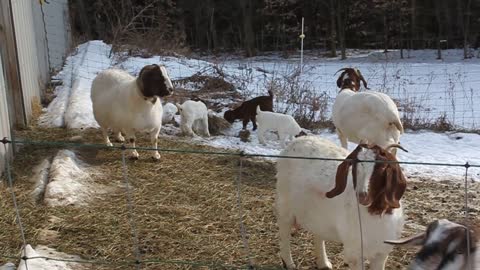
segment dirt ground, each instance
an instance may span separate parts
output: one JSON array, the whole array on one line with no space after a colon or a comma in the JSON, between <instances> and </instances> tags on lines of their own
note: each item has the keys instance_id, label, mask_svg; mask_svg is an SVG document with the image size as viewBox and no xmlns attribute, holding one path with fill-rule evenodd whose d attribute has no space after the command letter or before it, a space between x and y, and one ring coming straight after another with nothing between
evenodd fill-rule
<instances>
[{"instance_id":1,"label":"dirt ground","mask_svg":"<svg viewBox=\"0 0 480 270\"><path fill-rule=\"evenodd\" d=\"M239 157L163 152L161 162L152 162L147 151L140 151L140 161L127 161L128 176L132 189L135 225L138 232L138 251L142 259L150 262L141 265L141 269L209 269L205 267L187 262L216 263L211 269L230 269L226 266L246 266L248 255L262 269L277 269L280 265L276 220L273 211L275 179L274 163L245 158L240 169ZM106 264L86 264L87 269L135 269L134 265L124 263L135 261L135 255L124 183L120 150L101 149L70 146L84 162L100 172L91 176L96 183L111 187L111 192L91 199L89 206L79 207L72 206L49 208L43 204L37 205L28 198L32 185L28 180L32 175L32 168L44 158L51 156L61 148L57 146L39 146L22 146L13 164L14 190L18 200L27 242L33 245L43 244L61 251ZM431 221L438 218L461 220L464 215L464 191L462 182L439 182L428 179L410 179L404 199L404 206L407 218L404 235L409 235L420 230ZM3 181L0 190L0 254L18 256L22 243L10 192ZM294 235L292 243L294 259L299 269L315 269L311 234L301 231ZM32 129L17 133L17 137L40 141L66 141L77 133L62 129ZM389 258L386 269L405 269L415 250L399 250L395 249ZM162 138L160 148L220 151L209 147L193 145L179 139ZM470 182L469 201L471 218L477 218L479 212L480 184ZM342 261L341 245L327 242L327 251L335 269L349 269ZM245 250L241 235L237 180L241 174L241 202L249 250ZM93 130L82 131L83 142L101 143L100 132ZM56 237L45 237L44 229L57 232ZM144 137L138 146L150 146ZM0 264L8 260L0 257Z\"/></svg>"}]
</instances>

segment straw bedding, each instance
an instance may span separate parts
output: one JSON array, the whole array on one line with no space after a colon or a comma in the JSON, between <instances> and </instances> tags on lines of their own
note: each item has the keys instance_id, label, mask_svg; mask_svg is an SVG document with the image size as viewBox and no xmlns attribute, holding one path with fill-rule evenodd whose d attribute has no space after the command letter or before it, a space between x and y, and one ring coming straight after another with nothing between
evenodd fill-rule
<instances>
[{"instance_id":1,"label":"straw bedding","mask_svg":"<svg viewBox=\"0 0 480 270\"><path fill-rule=\"evenodd\" d=\"M134 206L133 216L138 233L139 251L142 260L166 260L195 261L234 266L245 266L248 260L241 236L236 182L239 175L239 157L192 154L162 153L161 161L156 163L149 159L149 153L140 150L140 161L127 161L128 174ZM93 176L95 182L110 187L110 193L93 198L87 207L62 207L50 208L30 202L28 195L32 184L26 180L32 175L31 170L41 159L55 154L59 148L32 146L26 146L21 149L13 165L14 191L20 204L20 213L25 229L27 242L33 245L44 244L63 252L79 255L86 259L113 262L109 264L84 265L89 269L135 269L135 265L126 265L121 262L135 260L135 255L123 176L120 150L112 150L71 147L83 161L102 172ZM256 160L244 159L241 171L241 199L246 232L252 260L257 265L273 268L281 266L278 251L277 227L273 209L275 180L274 163ZM409 219L404 233L410 234L418 230L434 218L460 219L463 214L463 190L460 184L435 182L418 179L409 184L405 199L405 208ZM1 185L0 193L0 254L17 256L22 244L10 194L6 185ZM300 231L295 233L292 241L293 257L300 269L311 269L315 268L311 234ZM36 129L19 132L16 136L37 140L65 141L76 133L62 129ZM413 251L395 250L388 260L387 269L403 269L410 259ZM210 150L214 149L171 139L162 138L159 146L163 148ZM342 261L341 245L327 242L328 253L335 269L349 269ZM148 263L141 265L143 269L209 269L188 264ZM479 184L472 184L470 194L471 216L475 217L478 213ZM101 143L100 132L95 130L82 131L83 141L91 143ZM58 232L56 238L44 238L40 232L45 229ZM147 138L141 138L139 146L149 146ZM210 269L225 269L218 265ZM6 261L0 257L0 263Z\"/></svg>"}]
</instances>

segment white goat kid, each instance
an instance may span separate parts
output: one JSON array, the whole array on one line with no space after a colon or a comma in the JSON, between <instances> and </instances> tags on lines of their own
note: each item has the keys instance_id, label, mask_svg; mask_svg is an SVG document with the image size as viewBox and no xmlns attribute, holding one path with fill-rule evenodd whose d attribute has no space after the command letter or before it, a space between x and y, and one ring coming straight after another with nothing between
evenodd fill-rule
<instances>
[{"instance_id":1,"label":"white goat kid","mask_svg":"<svg viewBox=\"0 0 480 270\"><path fill-rule=\"evenodd\" d=\"M167 103L163 105L163 110L162 123L164 124L172 122L175 120L174 118L176 114L178 111L177 106L171 103Z\"/></svg>"},{"instance_id":2,"label":"white goat kid","mask_svg":"<svg viewBox=\"0 0 480 270\"><path fill-rule=\"evenodd\" d=\"M358 87L355 82L361 80L357 78L349 78L356 75L363 77L357 69L353 71L342 75L341 89L335 100L332 109L332 119L342 146L347 149L349 141L356 143L365 142L377 144L382 147L399 143L400 136L404 131L399 115L398 108L388 95L378 92L373 91L357 92ZM396 154L396 149L392 149L392 153Z\"/></svg>"},{"instance_id":3,"label":"white goat kid","mask_svg":"<svg viewBox=\"0 0 480 270\"><path fill-rule=\"evenodd\" d=\"M426 231L413 236L397 240L387 240L385 243L402 246L419 246L421 247L408 269L411 270L469 270L480 269L480 224L471 224L465 225L456 223L445 219L440 219L429 224ZM471 249L467 249L469 243Z\"/></svg>"},{"instance_id":4,"label":"white goat kid","mask_svg":"<svg viewBox=\"0 0 480 270\"><path fill-rule=\"evenodd\" d=\"M400 236L404 223L403 211L400 201L406 188L406 180L398 163L383 163L340 161L309 160L282 158L277 161L276 207L279 229L281 257L286 268L295 269L290 250L291 227L302 228L314 234L314 243L318 269L331 269L332 265L327 257L324 241L334 241L343 243L345 259L351 269L362 269L361 250L363 248L364 259L370 260L370 269L377 270L384 269L385 262L392 248L383 243L384 240ZM281 156L324 157L340 159L396 161L395 155L376 145L359 145L349 156L347 151L328 140L311 136L306 136L294 140L281 152ZM363 229L363 245L362 247L357 208L359 207ZM349 173L351 165L356 173L350 177Z\"/></svg>"},{"instance_id":5,"label":"white goat kid","mask_svg":"<svg viewBox=\"0 0 480 270\"><path fill-rule=\"evenodd\" d=\"M274 131L278 132L279 139L282 147L285 147L287 139L292 139L299 136L306 135L298 124L292 116L284 114L266 111L262 111L258 105L256 109L257 114L256 119L258 126L257 136L260 143L265 144L264 136L267 131Z\"/></svg>"},{"instance_id":6,"label":"white goat kid","mask_svg":"<svg viewBox=\"0 0 480 270\"><path fill-rule=\"evenodd\" d=\"M165 67L154 64L143 67L137 79L123 70L111 69L103 71L96 76L92 83L91 96L94 116L101 128L106 146L112 146L108 134L108 130L111 129L116 133L119 140L125 141L120 132L123 132L127 137L133 148L135 147L135 131L145 131L150 133L151 140L154 148L157 148L158 136L161 128L163 111L161 102L158 98L170 95L174 89ZM132 158L136 159L140 156L134 148L131 153ZM160 159L160 155L157 151L153 151L153 157L156 161Z\"/></svg>"},{"instance_id":7,"label":"white goat kid","mask_svg":"<svg viewBox=\"0 0 480 270\"><path fill-rule=\"evenodd\" d=\"M180 126L183 134L190 136L194 136L194 131L203 135L209 138L210 135L208 127L208 110L206 106L203 102L199 101L188 100L181 105L177 103L176 105L181 116L181 122Z\"/></svg>"}]
</instances>

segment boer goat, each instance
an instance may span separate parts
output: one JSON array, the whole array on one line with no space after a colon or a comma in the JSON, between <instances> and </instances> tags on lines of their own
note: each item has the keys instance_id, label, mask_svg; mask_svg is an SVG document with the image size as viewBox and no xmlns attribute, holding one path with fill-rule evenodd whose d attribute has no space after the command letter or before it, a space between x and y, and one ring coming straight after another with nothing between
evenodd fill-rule
<instances>
[{"instance_id":1,"label":"boer goat","mask_svg":"<svg viewBox=\"0 0 480 270\"><path fill-rule=\"evenodd\" d=\"M286 268L295 269L290 250L291 227L302 228L314 234L314 245L317 258L316 262L319 269L331 269L332 265L326 254L324 241L334 241L343 243L345 259L351 269L361 269L361 250L363 246L364 258L370 260L370 269L377 270L383 269L387 258L392 248L385 244L383 240L400 236L404 223L401 199L406 189L406 180L398 163L380 162L374 163L373 160L384 161L396 161L395 156L386 150L390 147L401 147L393 144L385 149L376 145L361 144L351 153L328 140L312 136L305 136L294 140L281 152L281 156L312 157L325 157L337 159L349 159L343 162L327 160L313 160L281 158L277 163L276 206L279 229L281 257ZM363 243L361 241L359 219L361 215ZM355 162L359 160L371 162Z\"/></svg>"},{"instance_id":2,"label":"boer goat","mask_svg":"<svg viewBox=\"0 0 480 270\"><path fill-rule=\"evenodd\" d=\"M416 235L398 240L387 240L385 243L402 246L420 246L421 248L417 253L414 260L411 264L408 269L413 270L469 270L480 269L480 224L470 224L466 225L455 223L446 219L440 219L429 224L426 231Z\"/></svg>"},{"instance_id":3,"label":"boer goat","mask_svg":"<svg viewBox=\"0 0 480 270\"><path fill-rule=\"evenodd\" d=\"M341 81L341 89L335 100L332 109L332 119L335 126L337 134L340 140L342 147L347 148L349 141L356 143L360 143L360 141L376 144L384 148L389 145L399 143L400 136L404 131L399 115L398 109L396 105L388 95L378 92L370 91L358 92L353 79L340 76ZM353 69L344 69L348 74L352 73L357 74ZM396 155L396 147L391 151Z\"/></svg>"},{"instance_id":4,"label":"boer goat","mask_svg":"<svg viewBox=\"0 0 480 270\"><path fill-rule=\"evenodd\" d=\"M270 90L268 90L269 96L260 96L244 102L237 108L233 110L229 110L224 113L224 117L229 123L233 123L235 120L240 119L243 121L243 129L245 130L247 126L249 121L252 121L253 126L253 130L257 130L256 115L256 109L258 105L262 111L268 111L273 112L273 92Z\"/></svg>"},{"instance_id":5,"label":"boer goat","mask_svg":"<svg viewBox=\"0 0 480 270\"><path fill-rule=\"evenodd\" d=\"M127 137L132 146L135 147L135 131L144 131L149 132L153 147L157 148L158 137L161 127L163 110L160 98L171 95L173 88L172 84L165 67L154 64L144 66L141 70L137 78L122 70L114 69L110 69L103 71L96 76L92 83L91 96L94 116L101 128L105 143L109 146L112 146L108 134L108 129L112 129L117 135L119 141L123 142L124 138L121 133L122 131ZM134 148L131 153L131 158L138 159L139 155ZM153 157L156 161L160 159L160 155L157 151L153 151Z\"/></svg>"}]
</instances>

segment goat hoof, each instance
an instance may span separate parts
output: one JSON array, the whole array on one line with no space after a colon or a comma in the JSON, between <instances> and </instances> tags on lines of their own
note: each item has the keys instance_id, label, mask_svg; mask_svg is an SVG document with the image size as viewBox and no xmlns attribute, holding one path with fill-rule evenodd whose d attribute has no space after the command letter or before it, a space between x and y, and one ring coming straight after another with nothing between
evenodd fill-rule
<instances>
[{"instance_id":1,"label":"goat hoof","mask_svg":"<svg viewBox=\"0 0 480 270\"><path fill-rule=\"evenodd\" d=\"M316 269L319 270L331 270L333 269L331 263L329 263L329 265L321 267L317 266Z\"/></svg>"},{"instance_id":2,"label":"goat hoof","mask_svg":"<svg viewBox=\"0 0 480 270\"><path fill-rule=\"evenodd\" d=\"M152 159L155 161L159 161L161 157L162 156L158 153L156 153L156 155L155 153L153 157L152 155Z\"/></svg>"}]
</instances>

